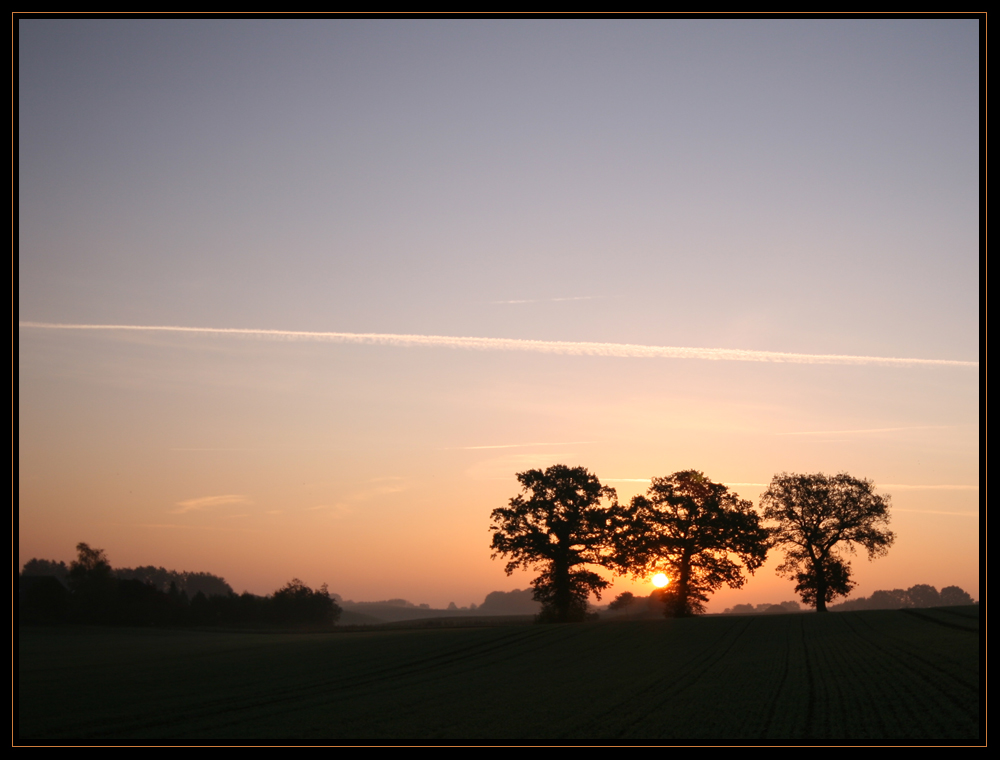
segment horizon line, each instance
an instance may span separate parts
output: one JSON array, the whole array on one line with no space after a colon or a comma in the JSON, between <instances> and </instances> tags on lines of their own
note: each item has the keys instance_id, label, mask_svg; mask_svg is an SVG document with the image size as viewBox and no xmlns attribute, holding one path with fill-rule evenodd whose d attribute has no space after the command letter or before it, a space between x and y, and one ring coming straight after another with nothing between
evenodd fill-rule
<instances>
[{"instance_id":1,"label":"horizon line","mask_svg":"<svg viewBox=\"0 0 1000 760\"><path fill-rule=\"evenodd\" d=\"M139 325L76 324L23 321L18 324L23 328L57 330L157 332L187 333L286 340L306 340L326 342L411 347L442 347L472 350L499 350L586 356L599 356L621 358L663 358L776 363L905 366L934 366L979 367L979 361L863 356L831 354L810 354L742 349L676 347L621 343L568 341L400 334L299 331L246 328L228 328Z\"/></svg>"}]
</instances>

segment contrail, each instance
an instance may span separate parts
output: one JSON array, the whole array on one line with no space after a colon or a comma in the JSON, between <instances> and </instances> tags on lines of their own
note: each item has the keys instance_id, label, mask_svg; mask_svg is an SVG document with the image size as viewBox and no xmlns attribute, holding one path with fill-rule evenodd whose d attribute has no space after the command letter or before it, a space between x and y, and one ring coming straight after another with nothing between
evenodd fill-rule
<instances>
[{"instance_id":1,"label":"contrail","mask_svg":"<svg viewBox=\"0 0 1000 760\"><path fill-rule=\"evenodd\" d=\"M21 322L19 326L33 329L101 331L164 332L249 337L282 340L296 340L408 347L440 347L473 350L523 351L552 354L628 358L662 358L809 364L979 367L979 362L950 360L791 353L753 350L656 346L619 343L578 342L496 338L393 334L326 332L227 328L133 325L59 324L54 323Z\"/></svg>"}]
</instances>

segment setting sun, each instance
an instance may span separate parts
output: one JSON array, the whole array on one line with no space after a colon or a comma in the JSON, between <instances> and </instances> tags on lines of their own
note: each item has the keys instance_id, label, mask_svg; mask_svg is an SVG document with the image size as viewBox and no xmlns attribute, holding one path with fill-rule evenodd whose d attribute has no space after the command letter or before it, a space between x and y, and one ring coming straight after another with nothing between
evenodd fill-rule
<instances>
[{"instance_id":1,"label":"setting sun","mask_svg":"<svg viewBox=\"0 0 1000 760\"><path fill-rule=\"evenodd\" d=\"M654 575L652 579L652 583L658 588L663 588L669 584L669 578L663 573L659 573Z\"/></svg>"}]
</instances>

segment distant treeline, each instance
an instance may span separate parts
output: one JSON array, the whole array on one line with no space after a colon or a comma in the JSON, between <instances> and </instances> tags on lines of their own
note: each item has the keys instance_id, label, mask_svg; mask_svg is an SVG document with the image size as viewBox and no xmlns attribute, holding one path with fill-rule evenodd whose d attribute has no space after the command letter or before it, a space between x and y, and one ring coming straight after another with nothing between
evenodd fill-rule
<instances>
[{"instance_id":1,"label":"distant treeline","mask_svg":"<svg viewBox=\"0 0 1000 760\"><path fill-rule=\"evenodd\" d=\"M974 603L972 597L958 586L946 586L939 592L933 585L919 584L906 589L881 590L875 591L869 598L862 597L831 606L831 611L846 611L876 609L895 609L969 605Z\"/></svg>"},{"instance_id":2,"label":"distant treeline","mask_svg":"<svg viewBox=\"0 0 1000 760\"><path fill-rule=\"evenodd\" d=\"M537 614L541 608L541 604L533 599L533 589L516 589L508 592L500 591L489 592L481 606L472 602L468 607L459 607L453 601L442 611L446 612L475 612L481 615L512 615ZM359 602L344 600L337 594L332 594L335 601L346 610L371 611L378 614L375 610L388 607L410 610L414 612L424 611L442 612L425 603L415 604L405 599L398 598L381 601Z\"/></svg>"},{"instance_id":3,"label":"distant treeline","mask_svg":"<svg viewBox=\"0 0 1000 760\"><path fill-rule=\"evenodd\" d=\"M112 568L112 575L119 580L138 580L165 592L173 585L180 593L193 597L200 592L206 596L234 594L233 590L223 578L206 572L176 571L150 565L136 568ZM26 563L21 573L22 576L54 576L69 587L69 568L65 562L39 559L32 559Z\"/></svg>"},{"instance_id":4,"label":"distant treeline","mask_svg":"<svg viewBox=\"0 0 1000 760\"><path fill-rule=\"evenodd\" d=\"M532 589L523 590L517 589L509 592L495 591L488 594L482 604L471 603L467 606L459 606L453 602L442 608L433 608L428 604L414 604L404 599L394 599L370 602L356 602L342 599L333 594L335 600L344 610L340 622L347 624L372 624L431 618L447 618L538 615L542 605L532 598Z\"/></svg>"},{"instance_id":5,"label":"distant treeline","mask_svg":"<svg viewBox=\"0 0 1000 760\"><path fill-rule=\"evenodd\" d=\"M802 612L804 611L798 602L792 601L787 601L776 604L767 603L759 604L755 606L750 604L738 604L731 608L726 608L722 614L732 614L736 615L753 614L784 614Z\"/></svg>"},{"instance_id":6,"label":"distant treeline","mask_svg":"<svg viewBox=\"0 0 1000 760\"><path fill-rule=\"evenodd\" d=\"M640 618L658 618L663 616L663 590L656 590L647 596L636 596L630 592L624 592L618 595L614 601L609 604L608 613L613 617ZM725 610L722 614L782 614L795 613L804 611L797 601L789 601L776 604L760 604L756 606L749 604L741 604Z\"/></svg>"},{"instance_id":7,"label":"distant treeline","mask_svg":"<svg viewBox=\"0 0 1000 760\"><path fill-rule=\"evenodd\" d=\"M862 597L829 607L830 611L846 611L880 609L926 608L933 607L970 605L974 603L972 597L958 586L947 586L939 592L935 587L925 584L918 584L906 590L899 589L875 591L869 598ZM614 616L637 617L654 617L663 613L658 591L654 592L647 597L638 597L629 592L621 593L609 606L609 612ZM740 604L725 609L722 614L731 615L787 614L807 611L796 601L786 601L782 603Z\"/></svg>"},{"instance_id":8,"label":"distant treeline","mask_svg":"<svg viewBox=\"0 0 1000 760\"><path fill-rule=\"evenodd\" d=\"M68 565L61 561L30 559L20 572L18 601L19 621L26 624L76 623L145 626L249 626L333 624L342 618L349 623L376 623L436 616L499 615L534 615L542 606L532 598L532 589L490 592L482 604L459 608L454 602L438 611L425 604L415 604L400 598L369 602L344 601L339 594L329 592L325 585L314 591L296 578L270 595L260 596L247 592L237 595L223 578L206 572L173 571L160 567L112 568L102 550L78 544L78 559Z\"/></svg>"},{"instance_id":9,"label":"distant treeline","mask_svg":"<svg viewBox=\"0 0 1000 760\"><path fill-rule=\"evenodd\" d=\"M318 625L335 623L342 612L324 585L315 591L296 578L270 595L261 597L246 592L237 596L223 579L207 573L180 573L152 567L113 570L103 552L82 543L77 546L78 558L67 567L65 563L34 559L27 563L19 577L18 610L20 623L35 624L75 623L140 626L149 625Z\"/></svg>"},{"instance_id":10,"label":"distant treeline","mask_svg":"<svg viewBox=\"0 0 1000 760\"><path fill-rule=\"evenodd\" d=\"M875 591L870 597L862 597L831 606L830 611L846 611L884 609L925 608L933 607L970 605L974 603L972 597L958 586L947 586L939 592L933 585L919 584L906 589L882 590ZM723 614L751 614L797 612L803 611L797 602L791 601L778 604L740 604L725 610Z\"/></svg>"}]
</instances>

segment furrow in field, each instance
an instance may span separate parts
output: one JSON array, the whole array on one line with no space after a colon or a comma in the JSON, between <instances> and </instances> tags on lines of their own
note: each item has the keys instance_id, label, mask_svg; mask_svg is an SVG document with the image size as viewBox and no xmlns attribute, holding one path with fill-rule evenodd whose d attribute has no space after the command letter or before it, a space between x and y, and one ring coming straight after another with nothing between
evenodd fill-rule
<instances>
[{"instance_id":1,"label":"furrow in field","mask_svg":"<svg viewBox=\"0 0 1000 760\"><path fill-rule=\"evenodd\" d=\"M776 672L775 685L770 693L762 689L759 697L767 699L767 707L763 718L758 726L753 726L748 735L763 741L776 738L782 740L803 733L810 719L811 703L811 687L805 659L805 649L802 637L802 621L796 616L781 616L779 621L782 625L771 640L779 644L780 650L777 663L773 666Z\"/></svg>"},{"instance_id":2,"label":"furrow in field","mask_svg":"<svg viewBox=\"0 0 1000 760\"><path fill-rule=\"evenodd\" d=\"M600 743L886 742L975 743L979 733L979 635L901 612L876 612L609 622L605 624L312 635L281 635L132 630L23 632L19 647L18 740L51 743L268 743L364 744Z\"/></svg>"},{"instance_id":3,"label":"furrow in field","mask_svg":"<svg viewBox=\"0 0 1000 760\"><path fill-rule=\"evenodd\" d=\"M308 691L300 687L286 689L281 693L270 692L222 709L206 711L190 727L193 732L206 731L215 736L247 727L259 732L262 724L276 726L265 733L297 724L310 724L309 715L331 714L331 723L348 724L350 732L365 739L382 738L389 724L400 727L400 741L409 741L418 732L427 733L428 701L451 704L453 710L462 711L462 706L470 701L477 705L494 690L497 673L505 663L532 663L532 672L559 667L554 660L568 649L575 658L581 653L578 640L593 629L585 626L523 629L503 642L453 648L447 652L396 663L393 667L380 667L362 677L315 684ZM530 680L525 673L515 674L515 685L505 691L517 693L517 687ZM492 676L485 678L476 675L484 669ZM366 670L363 662L357 669Z\"/></svg>"},{"instance_id":4,"label":"furrow in field","mask_svg":"<svg viewBox=\"0 0 1000 760\"><path fill-rule=\"evenodd\" d=\"M632 689L598 715L586 715L589 726L580 726L594 732L596 725L601 727L602 736L610 740L635 741L654 741L668 739L681 733L688 735L704 732L711 733L715 718L702 707L691 707L699 699L690 695L691 690L700 691L699 686L714 688L712 668L727 658L754 623L754 617L730 620L677 621L685 625L675 628L675 635L665 638L663 645L673 656L651 666L645 683ZM571 738L567 732L561 738ZM696 624L710 623L711 627Z\"/></svg>"},{"instance_id":5,"label":"furrow in field","mask_svg":"<svg viewBox=\"0 0 1000 760\"><path fill-rule=\"evenodd\" d=\"M865 636L880 646L898 652L897 656L906 660L911 666L929 674L947 686L946 691L965 702L974 697L978 701L979 687L979 636L968 631L956 633L927 622L921 618L914 619L910 616L889 613L880 615L854 616L851 620L858 630L858 635Z\"/></svg>"},{"instance_id":6,"label":"furrow in field","mask_svg":"<svg viewBox=\"0 0 1000 760\"><path fill-rule=\"evenodd\" d=\"M875 635L860 635L857 620L872 613L843 613L835 616L811 618L808 625L809 657L815 685L814 719L809 726L808 738L814 740L839 741L915 740L972 739L976 734L967 716L956 711L941 699L946 699L940 689L929 689L921 669L900 652L894 650L891 643Z\"/></svg>"},{"instance_id":7,"label":"furrow in field","mask_svg":"<svg viewBox=\"0 0 1000 760\"><path fill-rule=\"evenodd\" d=\"M862 618L845 618L845 623L852 628L859 640L864 640L876 653L872 659L881 666L875 679L867 672L865 682L882 691L892 709L881 711L889 717L897 719L887 731L886 736L905 736L933 741L948 740L970 740L979 733L979 683L970 683L970 673L956 674L953 667L943 667L926 653L932 650L916 651L903 637L882 635ZM960 640L968 636L967 632L952 634L948 631L938 644L947 647L946 639L954 637L968 646L969 642ZM926 625L919 620L910 623L907 616L899 615L906 629Z\"/></svg>"},{"instance_id":8,"label":"furrow in field","mask_svg":"<svg viewBox=\"0 0 1000 760\"><path fill-rule=\"evenodd\" d=\"M234 724L244 723L258 713L279 714L283 705L291 712L313 697L329 701L332 694L348 701L368 684L383 681L397 681L411 672L432 671L444 660L462 661L484 651L499 652L545 634L544 628L521 628L501 635L499 640L479 641L453 648L427 653L424 648L412 644L441 643L440 635L424 639L402 636L398 641L404 645L394 650L391 640L360 642L368 647L336 646L355 643L340 635L328 638L332 649L347 657L318 657L317 668L308 667L308 656L322 653L313 636L303 642L296 637L279 637L261 652L265 660L283 660L287 670L279 664L248 675L244 669L232 670L225 666L225 652L212 651L214 675L204 674L194 679L208 682L211 688L192 688L183 699L165 694L173 709L163 712L158 700L152 700L136 715L137 702L122 706L130 714L127 720L115 711L103 720L91 717L65 721L61 735L94 740L107 735L134 732L145 735L162 731L175 735L179 725L194 731L200 726L211 726L213 731L228 722L225 715L235 716ZM233 652L239 659L250 654L245 647ZM348 664L347 678L343 677L338 665ZM187 670L184 662L177 662L177 670L182 674ZM360 661L346 662L352 655L361 655ZM281 657L285 651L292 655L290 659Z\"/></svg>"},{"instance_id":9,"label":"furrow in field","mask_svg":"<svg viewBox=\"0 0 1000 760\"><path fill-rule=\"evenodd\" d=\"M954 615L959 618L960 622L943 618L942 615L949 611L929 609L927 610L901 609L900 612L940 625L962 631L978 634L979 630L979 622L978 618L969 618L965 616Z\"/></svg>"}]
</instances>

